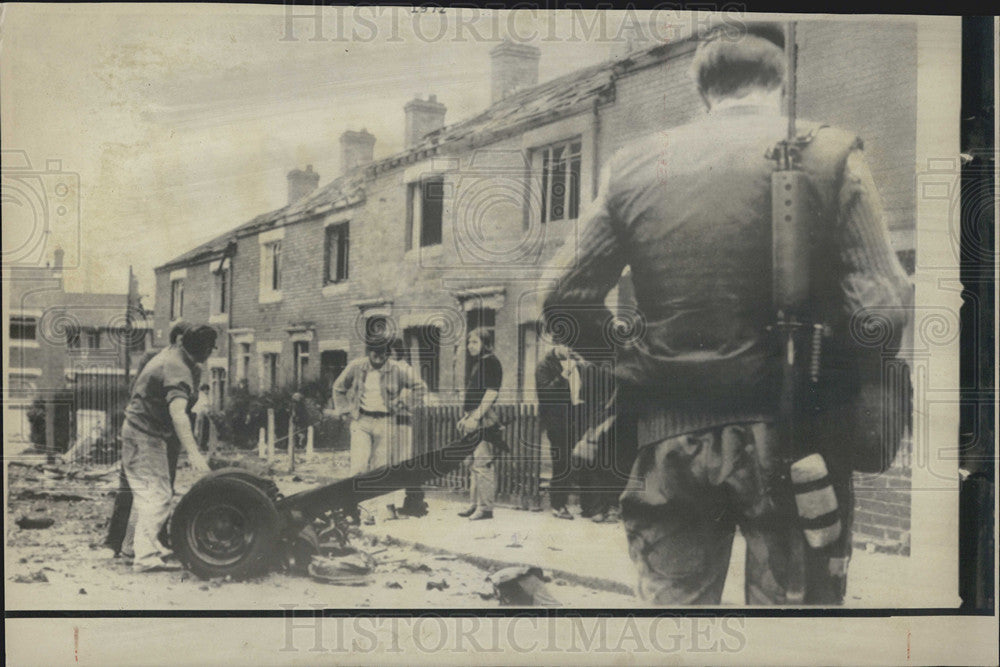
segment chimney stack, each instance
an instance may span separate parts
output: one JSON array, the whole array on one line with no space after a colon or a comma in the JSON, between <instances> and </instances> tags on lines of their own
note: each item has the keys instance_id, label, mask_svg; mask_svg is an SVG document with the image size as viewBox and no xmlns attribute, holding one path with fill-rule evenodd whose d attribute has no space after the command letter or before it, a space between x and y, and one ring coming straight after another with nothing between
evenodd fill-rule
<instances>
[{"instance_id":1,"label":"chimney stack","mask_svg":"<svg viewBox=\"0 0 1000 667\"><path fill-rule=\"evenodd\" d=\"M376 140L375 136L367 132L364 127L360 132L347 130L340 136L341 154L341 171L344 175L356 167L373 162L373 151Z\"/></svg>"},{"instance_id":2,"label":"chimney stack","mask_svg":"<svg viewBox=\"0 0 1000 667\"><path fill-rule=\"evenodd\" d=\"M289 172L287 176L288 182L288 204L290 205L310 194L317 188L319 180L319 174L313 171L313 165L307 165L305 170L296 169Z\"/></svg>"},{"instance_id":3,"label":"chimney stack","mask_svg":"<svg viewBox=\"0 0 1000 667\"><path fill-rule=\"evenodd\" d=\"M416 145L428 134L443 127L446 113L446 106L437 101L436 95L431 94L426 101L417 96L405 105L404 109L405 113L405 148L410 148Z\"/></svg>"},{"instance_id":4,"label":"chimney stack","mask_svg":"<svg viewBox=\"0 0 1000 667\"><path fill-rule=\"evenodd\" d=\"M536 85L538 81L540 50L535 46L517 43L506 40L490 51L491 61L491 80L492 104L509 96L518 90Z\"/></svg>"}]
</instances>

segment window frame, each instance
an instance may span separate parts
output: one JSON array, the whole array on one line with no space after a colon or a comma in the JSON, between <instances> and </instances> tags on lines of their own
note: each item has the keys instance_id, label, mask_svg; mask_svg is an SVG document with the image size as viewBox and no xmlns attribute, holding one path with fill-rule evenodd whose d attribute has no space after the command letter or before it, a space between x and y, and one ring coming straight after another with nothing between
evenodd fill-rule
<instances>
[{"instance_id":1,"label":"window frame","mask_svg":"<svg viewBox=\"0 0 1000 667\"><path fill-rule=\"evenodd\" d=\"M183 318L184 296L184 286L185 278L175 278L170 281L170 320L175 321Z\"/></svg>"},{"instance_id":2,"label":"window frame","mask_svg":"<svg viewBox=\"0 0 1000 667\"><path fill-rule=\"evenodd\" d=\"M409 353L411 366L427 386L429 392L436 393L440 390L441 368L441 328L432 325L411 326L403 329L403 341Z\"/></svg>"},{"instance_id":3,"label":"window frame","mask_svg":"<svg viewBox=\"0 0 1000 667\"><path fill-rule=\"evenodd\" d=\"M346 221L328 225L324 228L324 255L323 284L328 285L341 283L349 280L350 273L349 269L350 259L350 221ZM331 278L331 272L335 265L336 270L335 275ZM334 239L336 245L334 249Z\"/></svg>"},{"instance_id":4,"label":"window frame","mask_svg":"<svg viewBox=\"0 0 1000 667\"><path fill-rule=\"evenodd\" d=\"M310 346L308 340L298 340L293 342L292 346L293 360L293 382L296 387L301 387L305 380L305 373L310 357Z\"/></svg>"},{"instance_id":5,"label":"window frame","mask_svg":"<svg viewBox=\"0 0 1000 667\"><path fill-rule=\"evenodd\" d=\"M407 184L407 210L405 230L406 236L405 250L409 251L415 248L431 248L443 245L445 176L441 174L435 174ZM436 234L433 239L428 240L427 225L428 216L427 203L434 200L427 196L428 189L435 184L439 185L440 195L436 200L438 204L436 214L437 223L436 228Z\"/></svg>"},{"instance_id":6,"label":"window frame","mask_svg":"<svg viewBox=\"0 0 1000 667\"><path fill-rule=\"evenodd\" d=\"M276 352L263 352L261 356L262 358L262 372L261 385L263 391L272 391L279 388L278 379L279 381L280 353Z\"/></svg>"},{"instance_id":7,"label":"window frame","mask_svg":"<svg viewBox=\"0 0 1000 667\"><path fill-rule=\"evenodd\" d=\"M102 335L101 337L102 331L100 328L86 328L87 344L85 349L90 350L101 350Z\"/></svg>"},{"instance_id":8,"label":"window frame","mask_svg":"<svg viewBox=\"0 0 1000 667\"><path fill-rule=\"evenodd\" d=\"M270 293L279 293L281 290L281 265L282 243L283 239L276 239L261 244L263 256L262 257L262 285L263 291Z\"/></svg>"},{"instance_id":9,"label":"window frame","mask_svg":"<svg viewBox=\"0 0 1000 667\"><path fill-rule=\"evenodd\" d=\"M210 397L213 408L217 410L223 407L225 399L225 392L227 380L227 369L223 367L214 367L210 369Z\"/></svg>"},{"instance_id":10,"label":"window frame","mask_svg":"<svg viewBox=\"0 0 1000 667\"><path fill-rule=\"evenodd\" d=\"M252 345L248 342L240 342L237 352L237 382L249 382L249 372L252 361Z\"/></svg>"},{"instance_id":11,"label":"window frame","mask_svg":"<svg viewBox=\"0 0 1000 667\"><path fill-rule=\"evenodd\" d=\"M8 335L10 340L22 342L29 341L37 341L38 331L38 318L30 316L11 315L9 321ZM16 328L23 332L30 330L31 336L21 335L14 336Z\"/></svg>"},{"instance_id":12,"label":"window frame","mask_svg":"<svg viewBox=\"0 0 1000 667\"><path fill-rule=\"evenodd\" d=\"M348 351L343 349L325 349L320 350L319 361L320 366L319 373L320 380L324 382L324 386L328 393L332 390L332 385L346 367L349 361ZM324 363L324 355L328 362L330 362L336 359L336 363ZM339 368L339 372L333 373L332 371ZM325 384L328 380L329 384Z\"/></svg>"},{"instance_id":13,"label":"window frame","mask_svg":"<svg viewBox=\"0 0 1000 667\"><path fill-rule=\"evenodd\" d=\"M540 146L532 150L532 166L541 172L541 188L540 197L541 205L539 221L542 225L551 222L573 221L579 218L581 211L583 161L583 139L580 134L566 139ZM565 187L562 195L562 211L558 217L554 217L551 205L554 201L553 191L557 184L551 176L558 172L549 166L553 155L557 150L562 151L556 164L563 163L561 181Z\"/></svg>"}]
</instances>

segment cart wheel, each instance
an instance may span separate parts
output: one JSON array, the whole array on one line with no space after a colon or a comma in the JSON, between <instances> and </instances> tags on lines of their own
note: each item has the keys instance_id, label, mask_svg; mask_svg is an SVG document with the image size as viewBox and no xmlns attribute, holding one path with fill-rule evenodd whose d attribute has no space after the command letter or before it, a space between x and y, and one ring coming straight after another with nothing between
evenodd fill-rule
<instances>
[{"instance_id":1,"label":"cart wheel","mask_svg":"<svg viewBox=\"0 0 1000 667\"><path fill-rule=\"evenodd\" d=\"M274 505L264 492L249 482L234 476L223 476L201 480L183 497L175 509L171 523L171 540L175 553L190 570L202 578L230 576L236 580L261 574L270 566L279 533L279 517Z\"/></svg>"}]
</instances>

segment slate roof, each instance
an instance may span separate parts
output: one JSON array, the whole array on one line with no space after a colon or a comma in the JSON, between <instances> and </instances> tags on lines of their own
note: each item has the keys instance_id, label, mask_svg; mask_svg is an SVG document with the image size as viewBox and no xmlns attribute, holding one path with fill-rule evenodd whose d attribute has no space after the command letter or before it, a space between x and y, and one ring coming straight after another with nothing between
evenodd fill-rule
<instances>
[{"instance_id":1,"label":"slate roof","mask_svg":"<svg viewBox=\"0 0 1000 667\"><path fill-rule=\"evenodd\" d=\"M295 203L261 215L178 256L156 269L161 270L205 262L222 256L228 244L240 237L251 235L275 226L279 222L286 224L362 203L365 199L365 180L385 171L438 154L444 148L482 145L508 135L570 115L578 113L596 102L600 103L613 100L615 79L622 74L661 62L688 43L694 48L689 38L646 49L622 60L604 62L581 69L515 93L495 103L481 113L463 121L444 127L429 134L418 144L397 154L370 163L336 179Z\"/></svg>"}]
</instances>

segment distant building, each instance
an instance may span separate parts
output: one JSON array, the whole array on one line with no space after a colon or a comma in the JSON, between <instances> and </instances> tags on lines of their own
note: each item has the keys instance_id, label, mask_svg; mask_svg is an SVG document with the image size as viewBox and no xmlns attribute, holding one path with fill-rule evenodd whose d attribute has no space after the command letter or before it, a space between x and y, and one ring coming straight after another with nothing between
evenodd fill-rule
<instances>
[{"instance_id":1,"label":"distant building","mask_svg":"<svg viewBox=\"0 0 1000 667\"><path fill-rule=\"evenodd\" d=\"M31 427L26 416L34 399L52 399L68 403L60 409L72 410L70 439L83 432L90 432L96 424L105 424L108 418L108 396L114 388L125 385L126 354L133 374L137 362L152 343L152 312L143 312L132 307L131 336L125 333L127 294L70 293L65 290L61 250L56 249L53 264L45 267L14 267L10 269L10 315L8 336L9 364L7 371L7 420L4 433L10 442L30 442ZM75 404L67 396L66 389L77 389L74 394L87 404Z\"/></svg>"}]
</instances>

